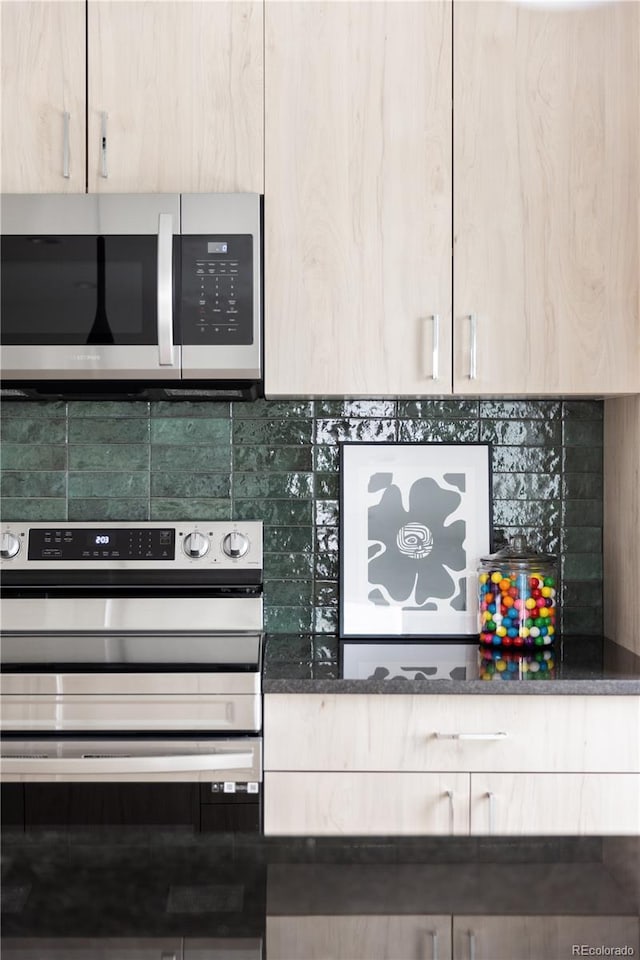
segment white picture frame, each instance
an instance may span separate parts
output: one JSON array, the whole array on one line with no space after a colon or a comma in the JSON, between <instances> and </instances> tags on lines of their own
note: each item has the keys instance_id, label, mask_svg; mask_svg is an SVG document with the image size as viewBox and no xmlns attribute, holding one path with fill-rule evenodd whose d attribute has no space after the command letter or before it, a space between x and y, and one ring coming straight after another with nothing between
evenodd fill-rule
<instances>
[{"instance_id":1,"label":"white picture frame","mask_svg":"<svg viewBox=\"0 0 640 960\"><path fill-rule=\"evenodd\" d=\"M487 443L456 444L438 443L367 443L345 442L340 445L340 634L342 638L477 637L477 569L480 558L491 551L491 445Z\"/></svg>"}]
</instances>

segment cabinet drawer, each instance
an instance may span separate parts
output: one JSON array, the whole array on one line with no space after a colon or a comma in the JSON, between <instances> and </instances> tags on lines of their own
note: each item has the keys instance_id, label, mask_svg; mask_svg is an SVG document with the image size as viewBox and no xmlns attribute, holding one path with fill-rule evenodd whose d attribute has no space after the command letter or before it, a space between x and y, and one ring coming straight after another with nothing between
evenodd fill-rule
<instances>
[{"instance_id":1,"label":"cabinet drawer","mask_svg":"<svg viewBox=\"0 0 640 960\"><path fill-rule=\"evenodd\" d=\"M581 945L617 947L630 946L629 956L638 955L638 919L630 916L478 916L457 916L453 918L453 956L459 960L493 960L499 957L515 960L565 960L577 954L573 951Z\"/></svg>"},{"instance_id":2,"label":"cabinet drawer","mask_svg":"<svg viewBox=\"0 0 640 960\"><path fill-rule=\"evenodd\" d=\"M462 774L324 773L271 772L265 774L265 834L270 835L373 835L468 834L469 800L469 776Z\"/></svg>"},{"instance_id":3,"label":"cabinet drawer","mask_svg":"<svg viewBox=\"0 0 640 960\"><path fill-rule=\"evenodd\" d=\"M265 696L265 770L287 770L512 771L550 771L639 772L640 703L636 697L537 696L377 695L316 695L304 696L274 694Z\"/></svg>"},{"instance_id":4,"label":"cabinet drawer","mask_svg":"<svg viewBox=\"0 0 640 960\"><path fill-rule=\"evenodd\" d=\"M636 835L640 834L640 775L628 774L521 774L476 773L471 775L471 805L470 814L471 834L524 835Z\"/></svg>"},{"instance_id":5,"label":"cabinet drawer","mask_svg":"<svg viewBox=\"0 0 640 960\"><path fill-rule=\"evenodd\" d=\"M349 960L432 960L451 956L451 918L447 916L406 915L267 916L267 954L270 960Z\"/></svg>"}]
</instances>

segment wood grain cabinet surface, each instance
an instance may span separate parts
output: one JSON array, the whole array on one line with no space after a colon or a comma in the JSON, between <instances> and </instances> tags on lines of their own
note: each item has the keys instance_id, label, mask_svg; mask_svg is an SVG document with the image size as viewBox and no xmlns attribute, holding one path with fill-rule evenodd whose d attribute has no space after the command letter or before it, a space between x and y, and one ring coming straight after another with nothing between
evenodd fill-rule
<instances>
[{"instance_id":1,"label":"wood grain cabinet surface","mask_svg":"<svg viewBox=\"0 0 640 960\"><path fill-rule=\"evenodd\" d=\"M346 916L268 916L266 929L267 955L270 960L381 960L440 960L451 957L451 918L447 916L405 915L350 915Z\"/></svg>"},{"instance_id":2,"label":"wood grain cabinet surface","mask_svg":"<svg viewBox=\"0 0 640 960\"><path fill-rule=\"evenodd\" d=\"M514 835L637 835L640 831L640 703L637 697L596 696L308 695L267 694L265 698L264 736L265 754L265 833L294 835L475 834Z\"/></svg>"},{"instance_id":3,"label":"wood grain cabinet surface","mask_svg":"<svg viewBox=\"0 0 640 960\"><path fill-rule=\"evenodd\" d=\"M640 391L639 219L640 147L637 91L640 87L640 5L626 2L565 6L437 1L433 2L266 4L265 194L266 276L266 395L367 396L474 394L513 395L619 393Z\"/></svg>"},{"instance_id":4,"label":"wood grain cabinet surface","mask_svg":"<svg viewBox=\"0 0 640 960\"><path fill-rule=\"evenodd\" d=\"M263 192L263 109L264 93L262 0L221 0L217 2L117 0L88 0L87 4L69 1L2 0L2 192L234 192Z\"/></svg>"}]
</instances>

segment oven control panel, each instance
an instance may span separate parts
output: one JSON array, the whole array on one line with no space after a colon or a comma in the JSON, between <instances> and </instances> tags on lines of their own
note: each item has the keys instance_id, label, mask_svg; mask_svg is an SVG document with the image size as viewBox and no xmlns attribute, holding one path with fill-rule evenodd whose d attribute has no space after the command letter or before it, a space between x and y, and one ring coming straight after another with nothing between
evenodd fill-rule
<instances>
[{"instance_id":1,"label":"oven control panel","mask_svg":"<svg viewBox=\"0 0 640 960\"><path fill-rule=\"evenodd\" d=\"M135 523L112 522L87 524L76 522L38 523L5 523L0 531L0 564L2 568L43 569L60 565L61 569L113 568L118 569L165 569L202 567L222 570L243 567L254 569L262 569L262 523L258 521L214 521L208 522L167 523L157 522Z\"/></svg>"}]
</instances>

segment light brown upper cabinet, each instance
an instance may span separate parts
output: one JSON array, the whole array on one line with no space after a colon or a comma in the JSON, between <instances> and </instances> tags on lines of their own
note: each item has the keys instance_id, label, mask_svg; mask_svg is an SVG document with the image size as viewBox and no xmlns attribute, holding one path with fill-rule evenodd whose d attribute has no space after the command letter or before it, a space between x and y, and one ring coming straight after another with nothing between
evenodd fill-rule
<instances>
[{"instance_id":1,"label":"light brown upper cabinet","mask_svg":"<svg viewBox=\"0 0 640 960\"><path fill-rule=\"evenodd\" d=\"M3 192L85 192L85 4L78 2L40 2L3 0L0 11L2 65L1 70L1 186Z\"/></svg>"},{"instance_id":2,"label":"light brown upper cabinet","mask_svg":"<svg viewBox=\"0 0 640 960\"><path fill-rule=\"evenodd\" d=\"M438 2L356 2L267 2L265 13L265 344L266 390L269 395L383 395L451 392L451 3Z\"/></svg>"},{"instance_id":3,"label":"light brown upper cabinet","mask_svg":"<svg viewBox=\"0 0 640 960\"><path fill-rule=\"evenodd\" d=\"M189 0L89 0L88 5L72 0L41 2L3 0L3 79L2 190L10 192L183 192L218 191L263 192L263 1L223 0L196 2ZM65 121L68 125L70 145L65 147ZM70 177L65 177L65 157L69 157Z\"/></svg>"},{"instance_id":4,"label":"light brown upper cabinet","mask_svg":"<svg viewBox=\"0 0 640 960\"><path fill-rule=\"evenodd\" d=\"M608 393L640 391L640 3L540 4L509 2L454 2L454 263L455 391L459 393Z\"/></svg>"},{"instance_id":5,"label":"light brown upper cabinet","mask_svg":"<svg viewBox=\"0 0 640 960\"><path fill-rule=\"evenodd\" d=\"M579 4L476 2L287 3L267 1L265 63L266 395L305 395L600 394L640 391L640 217L640 4L627 2Z\"/></svg>"}]
</instances>

